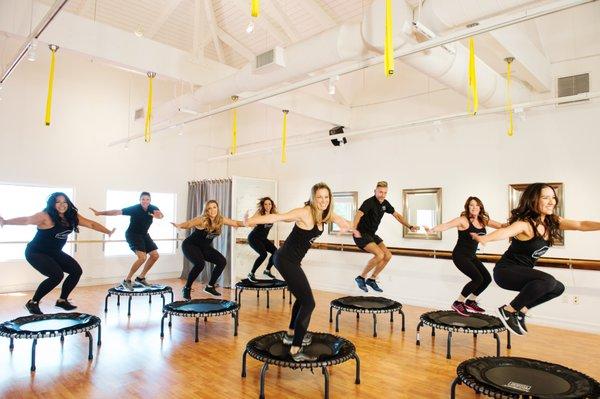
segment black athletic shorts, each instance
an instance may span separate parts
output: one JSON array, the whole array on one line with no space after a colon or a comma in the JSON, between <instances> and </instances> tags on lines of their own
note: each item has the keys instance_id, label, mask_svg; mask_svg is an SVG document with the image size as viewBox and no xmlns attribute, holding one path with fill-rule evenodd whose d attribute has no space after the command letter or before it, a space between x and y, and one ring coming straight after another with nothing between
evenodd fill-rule
<instances>
[{"instance_id":1,"label":"black athletic shorts","mask_svg":"<svg viewBox=\"0 0 600 399\"><path fill-rule=\"evenodd\" d=\"M377 245L384 241L376 234L372 235L367 233L361 233L361 237L359 238L353 237L354 241L359 248L364 249L368 244L373 242Z\"/></svg>"},{"instance_id":2,"label":"black athletic shorts","mask_svg":"<svg viewBox=\"0 0 600 399\"><path fill-rule=\"evenodd\" d=\"M129 245L130 249L134 252L139 251L149 253L159 248L157 246L151 238L149 234L144 234L126 233L126 239Z\"/></svg>"}]
</instances>

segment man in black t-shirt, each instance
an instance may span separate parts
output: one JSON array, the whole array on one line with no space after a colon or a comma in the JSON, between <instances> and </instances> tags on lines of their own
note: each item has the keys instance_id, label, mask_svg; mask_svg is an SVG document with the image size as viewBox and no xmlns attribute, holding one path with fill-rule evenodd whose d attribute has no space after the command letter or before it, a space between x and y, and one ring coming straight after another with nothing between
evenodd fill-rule
<instances>
[{"instance_id":1,"label":"man in black t-shirt","mask_svg":"<svg viewBox=\"0 0 600 399\"><path fill-rule=\"evenodd\" d=\"M90 208L96 216L110 216L123 215L130 216L130 223L128 228L125 233L126 239L132 251L136 254L137 258L134 262L127 276L121 285L128 290L133 290L133 284L131 280L135 272L145 263L143 270L134 281L145 286L150 286L145 277L148 272L159 258L158 248L148 233L150 227L154 218L162 219L163 215L159 208L150 204L151 200L150 192L142 192L140 196L140 203L120 210L100 211Z\"/></svg>"},{"instance_id":2,"label":"man in black t-shirt","mask_svg":"<svg viewBox=\"0 0 600 399\"><path fill-rule=\"evenodd\" d=\"M388 184L384 181L379 181L374 192L374 196L369 198L363 202L354 219L353 227L360 232L361 237L353 239L357 246L367 252L371 253L373 257L368 263L360 275L355 278L356 283L361 290L368 292L367 286L378 292L383 292L376 282L376 278L385 267L390 260L392 255L389 249L385 245L380 237L375 235L384 214L388 213L393 215L395 219L412 231L416 231L418 228L410 225L402 215L395 211L394 207L385 199L388 191ZM372 271L370 278L366 276Z\"/></svg>"}]
</instances>

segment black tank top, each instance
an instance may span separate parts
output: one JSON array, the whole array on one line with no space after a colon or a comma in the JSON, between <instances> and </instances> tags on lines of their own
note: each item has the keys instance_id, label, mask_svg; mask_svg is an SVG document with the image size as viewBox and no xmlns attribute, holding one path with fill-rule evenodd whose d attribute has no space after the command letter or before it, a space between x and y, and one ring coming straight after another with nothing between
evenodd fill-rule
<instances>
[{"instance_id":1,"label":"black tank top","mask_svg":"<svg viewBox=\"0 0 600 399\"><path fill-rule=\"evenodd\" d=\"M61 251L66 243L69 234L73 231L72 227L59 224L55 224L52 228L46 229L37 229L36 235L34 237L28 244L28 249L43 252L54 252Z\"/></svg>"},{"instance_id":2,"label":"black tank top","mask_svg":"<svg viewBox=\"0 0 600 399\"><path fill-rule=\"evenodd\" d=\"M257 224L250 233L251 234L256 238L261 239L266 239L268 235L271 228L272 228L273 224Z\"/></svg>"},{"instance_id":3,"label":"black tank top","mask_svg":"<svg viewBox=\"0 0 600 399\"><path fill-rule=\"evenodd\" d=\"M513 238L509 247L495 266L508 266L516 264L522 266L533 267L538 259L547 252L550 247L549 242L541 236L536 236L528 240L523 241Z\"/></svg>"},{"instance_id":4,"label":"black tank top","mask_svg":"<svg viewBox=\"0 0 600 399\"><path fill-rule=\"evenodd\" d=\"M477 249L478 245L477 241L473 240L470 233L475 233L481 236L486 235L487 232L485 226L481 228L476 228L469 219L469 226L466 230L458 231L458 240L453 251L462 254L462 255L475 256Z\"/></svg>"},{"instance_id":5,"label":"black tank top","mask_svg":"<svg viewBox=\"0 0 600 399\"><path fill-rule=\"evenodd\" d=\"M208 232L204 229L200 230L201 229L194 229L193 233L184 240L192 243L196 245L209 245L212 243L213 239L219 236L219 234L212 232Z\"/></svg>"},{"instance_id":6,"label":"black tank top","mask_svg":"<svg viewBox=\"0 0 600 399\"><path fill-rule=\"evenodd\" d=\"M311 230L306 230L295 225L292 231L278 251L278 256L285 258L288 261L299 264L302 260L311 246L315 239L321 235L323 231L318 229L318 225L316 223Z\"/></svg>"}]
</instances>

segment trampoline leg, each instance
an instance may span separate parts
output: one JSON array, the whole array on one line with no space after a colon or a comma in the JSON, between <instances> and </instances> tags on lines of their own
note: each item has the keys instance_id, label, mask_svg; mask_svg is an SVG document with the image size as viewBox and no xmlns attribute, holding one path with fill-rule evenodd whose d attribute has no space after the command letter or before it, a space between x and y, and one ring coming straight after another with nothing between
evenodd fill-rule
<instances>
[{"instance_id":1,"label":"trampoline leg","mask_svg":"<svg viewBox=\"0 0 600 399\"><path fill-rule=\"evenodd\" d=\"M169 315L169 318L168 327L171 327L172 325L172 315Z\"/></svg>"},{"instance_id":2,"label":"trampoline leg","mask_svg":"<svg viewBox=\"0 0 600 399\"><path fill-rule=\"evenodd\" d=\"M238 294L238 299L237 303L238 301L239 308L241 308L241 296L243 292L243 288L241 289L240 290Z\"/></svg>"},{"instance_id":3,"label":"trampoline leg","mask_svg":"<svg viewBox=\"0 0 600 399\"><path fill-rule=\"evenodd\" d=\"M420 321L417 326L416 337L416 345L419 346L420 344L420 329L424 322Z\"/></svg>"},{"instance_id":4,"label":"trampoline leg","mask_svg":"<svg viewBox=\"0 0 600 399\"><path fill-rule=\"evenodd\" d=\"M198 327L199 329L199 319L200 318L196 317L195 328L195 342L199 342Z\"/></svg>"},{"instance_id":5,"label":"trampoline leg","mask_svg":"<svg viewBox=\"0 0 600 399\"><path fill-rule=\"evenodd\" d=\"M35 360L36 354L37 338L35 339L33 339L32 346L31 364L31 368L30 369L32 372L36 370Z\"/></svg>"},{"instance_id":6,"label":"trampoline leg","mask_svg":"<svg viewBox=\"0 0 600 399\"><path fill-rule=\"evenodd\" d=\"M356 315L357 320L359 320L360 315L361 314L357 312Z\"/></svg>"},{"instance_id":7,"label":"trampoline leg","mask_svg":"<svg viewBox=\"0 0 600 399\"><path fill-rule=\"evenodd\" d=\"M164 294L161 294L162 304L164 308L166 302L165 299Z\"/></svg>"},{"instance_id":8,"label":"trampoline leg","mask_svg":"<svg viewBox=\"0 0 600 399\"><path fill-rule=\"evenodd\" d=\"M131 304L132 298L133 297L129 296L128 301L128 314L126 315L130 316L131 314Z\"/></svg>"},{"instance_id":9,"label":"trampoline leg","mask_svg":"<svg viewBox=\"0 0 600 399\"><path fill-rule=\"evenodd\" d=\"M267 291L267 309L271 308L270 307L270 293L271 292Z\"/></svg>"},{"instance_id":10,"label":"trampoline leg","mask_svg":"<svg viewBox=\"0 0 600 399\"><path fill-rule=\"evenodd\" d=\"M283 294L283 298L285 301L285 290L286 292L285 288L282 290Z\"/></svg>"},{"instance_id":11,"label":"trampoline leg","mask_svg":"<svg viewBox=\"0 0 600 399\"><path fill-rule=\"evenodd\" d=\"M62 336L61 334L60 338L61 344L63 344L65 339L63 334Z\"/></svg>"},{"instance_id":12,"label":"trampoline leg","mask_svg":"<svg viewBox=\"0 0 600 399\"><path fill-rule=\"evenodd\" d=\"M327 369L327 367L322 367L325 383L324 398L327 399L329 398L329 372Z\"/></svg>"},{"instance_id":13,"label":"trampoline leg","mask_svg":"<svg viewBox=\"0 0 600 399\"><path fill-rule=\"evenodd\" d=\"M511 349L511 335L509 330L507 328L507 349Z\"/></svg>"},{"instance_id":14,"label":"trampoline leg","mask_svg":"<svg viewBox=\"0 0 600 399\"><path fill-rule=\"evenodd\" d=\"M334 308L330 306L329 313L329 323L332 323L333 321L332 313L333 309Z\"/></svg>"},{"instance_id":15,"label":"trampoline leg","mask_svg":"<svg viewBox=\"0 0 600 399\"><path fill-rule=\"evenodd\" d=\"M455 378L451 385L451 390L450 397L451 399L455 399L455 391L457 383L459 386L461 383L459 379L457 378Z\"/></svg>"},{"instance_id":16,"label":"trampoline leg","mask_svg":"<svg viewBox=\"0 0 600 399\"><path fill-rule=\"evenodd\" d=\"M401 309L399 312L401 316L402 320L402 326L401 331L405 332L405 315Z\"/></svg>"},{"instance_id":17,"label":"trampoline leg","mask_svg":"<svg viewBox=\"0 0 600 399\"><path fill-rule=\"evenodd\" d=\"M105 310L104 308L105 314L108 310L107 306L108 300L108 299L111 295L112 294L108 294L105 298Z\"/></svg>"},{"instance_id":18,"label":"trampoline leg","mask_svg":"<svg viewBox=\"0 0 600 399\"><path fill-rule=\"evenodd\" d=\"M237 311L233 313L234 323L234 336L237 336L238 334L238 313Z\"/></svg>"},{"instance_id":19,"label":"trampoline leg","mask_svg":"<svg viewBox=\"0 0 600 399\"><path fill-rule=\"evenodd\" d=\"M120 306L120 295L118 295L117 298L117 306Z\"/></svg>"},{"instance_id":20,"label":"trampoline leg","mask_svg":"<svg viewBox=\"0 0 600 399\"><path fill-rule=\"evenodd\" d=\"M448 331L447 342L447 354L446 358L449 359L451 359L451 347L452 331Z\"/></svg>"},{"instance_id":21,"label":"trampoline leg","mask_svg":"<svg viewBox=\"0 0 600 399\"><path fill-rule=\"evenodd\" d=\"M431 336L435 337L435 327L432 327L432 329Z\"/></svg>"},{"instance_id":22,"label":"trampoline leg","mask_svg":"<svg viewBox=\"0 0 600 399\"><path fill-rule=\"evenodd\" d=\"M235 299L234 299L236 303L238 300L238 289L236 286L235 291Z\"/></svg>"},{"instance_id":23,"label":"trampoline leg","mask_svg":"<svg viewBox=\"0 0 600 399\"><path fill-rule=\"evenodd\" d=\"M360 384L360 360L357 354L355 353L353 356L354 360L355 358L356 366L356 371L355 380L355 384Z\"/></svg>"},{"instance_id":24,"label":"trampoline leg","mask_svg":"<svg viewBox=\"0 0 600 399\"><path fill-rule=\"evenodd\" d=\"M12 352L14 348L14 338L11 337L10 340L9 346L9 350Z\"/></svg>"},{"instance_id":25,"label":"trampoline leg","mask_svg":"<svg viewBox=\"0 0 600 399\"><path fill-rule=\"evenodd\" d=\"M499 357L500 355L500 339L498 334L497 333L493 333L494 338L496 341L496 356Z\"/></svg>"},{"instance_id":26,"label":"trampoline leg","mask_svg":"<svg viewBox=\"0 0 600 399\"><path fill-rule=\"evenodd\" d=\"M88 337L89 344L88 347L89 348L88 355L88 360L92 360L93 358L93 341L92 334L88 331L86 331L85 334L86 337Z\"/></svg>"},{"instance_id":27,"label":"trampoline leg","mask_svg":"<svg viewBox=\"0 0 600 399\"><path fill-rule=\"evenodd\" d=\"M257 298L259 298L260 292L261 291L257 290Z\"/></svg>"},{"instance_id":28,"label":"trampoline leg","mask_svg":"<svg viewBox=\"0 0 600 399\"><path fill-rule=\"evenodd\" d=\"M341 310L337 309L339 310L336 313L336 326L335 331L338 332L339 332L339 317L341 313Z\"/></svg>"},{"instance_id":29,"label":"trampoline leg","mask_svg":"<svg viewBox=\"0 0 600 399\"><path fill-rule=\"evenodd\" d=\"M98 328L98 333L97 342L97 346L101 346L101 326L99 323Z\"/></svg>"},{"instance_id":30,"label":"trampoline leg","mask_svg":"<svg viewBox=\"0 0 600 399\"><path fill-rule=\"evenodd\" d=\"M268 363L264 363L264 364L261 369L260 376L260 393L259 397L260 399L264 399L265 398L264 389L266 373L268 369Z\"/></svg>"},{"instance_id":31,"label":"trampoline leg","mask_svg":"<svg viewBox=\"0 0 600 399\"><path fill-rule=\"evenodd\" d=\"M149 295L149 304L153 303L152 302L152 295Z\"/></svg>"},{"instance_id":32,"label":"trampoline leg","mask_svg":"<svg viewBox=\"0 0 600 399\"><path fill-rule=\"evenodd\" d=\"M241 377L244 378L246 377L246 362L247 350L244 350L242 357L242 370Z\"/></svg>"},{"instance_id":33,"label":"trampoline leg","mask_svg":"<svg viewBox=\"0 0 600 399\"><path fill-rule=\"evenodd\" d=\"M291 306L292 302L292 294L290 291L289 296L289 303Z\"/></svg>"},{"instance_id":34,"label":"trampoline leg","mask_svg":"<svg viewBox=\"0 0 600 399\"><path fill-rule=\"evenodd\" d=\"M377 320L376 315L377 314L373 313L373 337L377 337L377 333L376 329L377 325Z\"/></svg>"},{"instance_id":35,"label":"trampoline leg","mask_svg":"<svg viewBox=\"0 0 600 399\"><path fill-rule=\"evenodd\" d=\"M164 336L164 322L166 315L166 313L163 313L163 316L161 318L161 326L160 337L163 338ZM169 325L170 327L170 323L169 321Z\"/></svg>"},{"instance_id":36,"label":"trampoline leg","mask_svg":"<svg viewBox=\"0 0 600 399\"><path fill-rule=\"evenodd\" d=\"M474 340L475 339L477 338L477 333L473 333Z\"/></svg>"},{"instance_id":37,"label":"trampoline leg","mask_svg":"<svg viewBox=\"0 0 600 399\"><path fill-rule=\"evenodd\" d=\"M204 321L206 324L207 320L207 316L204 317Z\"/></svg>"},{"instance_id":38,"label":"trampoline leg","mask_svg":"<svg viewBox=\"0 0 600 399\"><path fill-rule=\"evenodd\" d=\"M174 302L174 295L173 291L170 291L171 298L171 302Z\"/></svg>"},{"instance_id":39,"label":"trampoline leg","mask_svg":"<svg viewBox=\"0 0 600 399\"><path fill-rule=\"evenodd\" d=\"M394 319L393 316L394 312L392 312L394 311L390 312L390 323L393 323Z\"/></svg>"}]
</instances>

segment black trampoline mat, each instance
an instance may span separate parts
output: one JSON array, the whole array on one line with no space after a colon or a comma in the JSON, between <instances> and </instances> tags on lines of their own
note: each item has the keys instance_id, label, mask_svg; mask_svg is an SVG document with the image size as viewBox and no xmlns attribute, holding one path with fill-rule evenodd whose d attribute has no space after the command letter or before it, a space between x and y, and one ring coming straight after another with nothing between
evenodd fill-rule
<instances>
[{"instance_id":1,"label":"black trampoline mat","mask_svg":"<svg viewBox=\"0 0 600 399\"><path fill-rule=\"evenodd\" d=\"M351 342L339 337L330 334L320 333L312 333L312 341L310 345L303 347L303 351L308 354L317 355L319 362L325 362L354 353L355 349ZM285 361L290 361L291 357L289 354L290 345L284 345L282 340L284 333L280 332L271 334L252 340L248 345L259 351L264 355L274 359Z\"/></svg>"},{"instance_id":2,"label":"black trampoline mat","mask_svg":"<svg viewBox=\"0 0 600 399\"><path fill-rule=\"evenodd\" d=\"M89 317L84 319L54 319L34 321L24 324L19 327L20 330L25 332L28 331L32 332L49 331L56 331L70 328L85 324L89 321Z\"/></svg>"},{"instance_id":3,"label":"black trampoline mat","mask_svg":"<svg viewBox=\"0 0 600 399\"><path fill-rule=\"evenodd\" d=\"M237 285L243 288L267 288L282 287L286 287L287 285L286 281L275 279L260 279L253 281L248 280L250 279L242 279Z\"/></svg>"},{"instance_id":4,"label":"black trampoline mat","mask_svg":"<svg viewBox=\"0 0 600 399\"><path fill-rule=\"evenodd\" d=\"M134 285L132 290L129 290L120 285L113 288L115 290L120 292L129 293L133 292L136 293L153 292L165 290L168 287L164 285L153 285L149 287L148 286L144 286L140 284L136 284L138 285Z\"/></svg>"},{"instance_id":5,"label":"black trampoline mat","mask_svg":"<svg viewBox=\"0 0 600 399\"><path fill-rule=\"evenodd\" d=\"M213 300L210 299L206 300L194 300L186 302L174 302L165 306L170 309L176 311L188 312L195 313L203 313L218 312L232 310L235 308L235 302L223 300Z\"/></svg>"},{"instance_id":6,"label":"black trampoline mat","mask_svg":"<svg viewBox=\"0 0 600 399\"><path fill-rule=\"evenodd\" d=\"M479 318L475 315L467 317L456 313L452 314L444 315L435 319L437 323L459 327L473 328L475 329L487 327L493 327L498 325L496 323L490 324L489 320L486 320Z\"/></svg>"},{"instance_id":7,"label":"black trampoline mat","mask_svg":"<svg viewBox=\"0 0 600 399\"><path fill-rule=\"evenodd\" d=\"M542 370L515 366L499 366L483 371L482 380L493 386L515 393L533 395L563 395L571 391L571 383L560 376L554 373Z\"/></svg>"},{"instance_id":8,"label":"black trampoline mat","mask_svg":"<svg viewBox=\"0 0 600 399\"><path fill-rule=\"evenodd\" d=\"M386 298L378 297L367 297L361 296L359 297L346 297L337 299L336 301L345 306L364 309L382 309L391 307L397 304L395 301Z\"/></svg>"}]
</instances>

